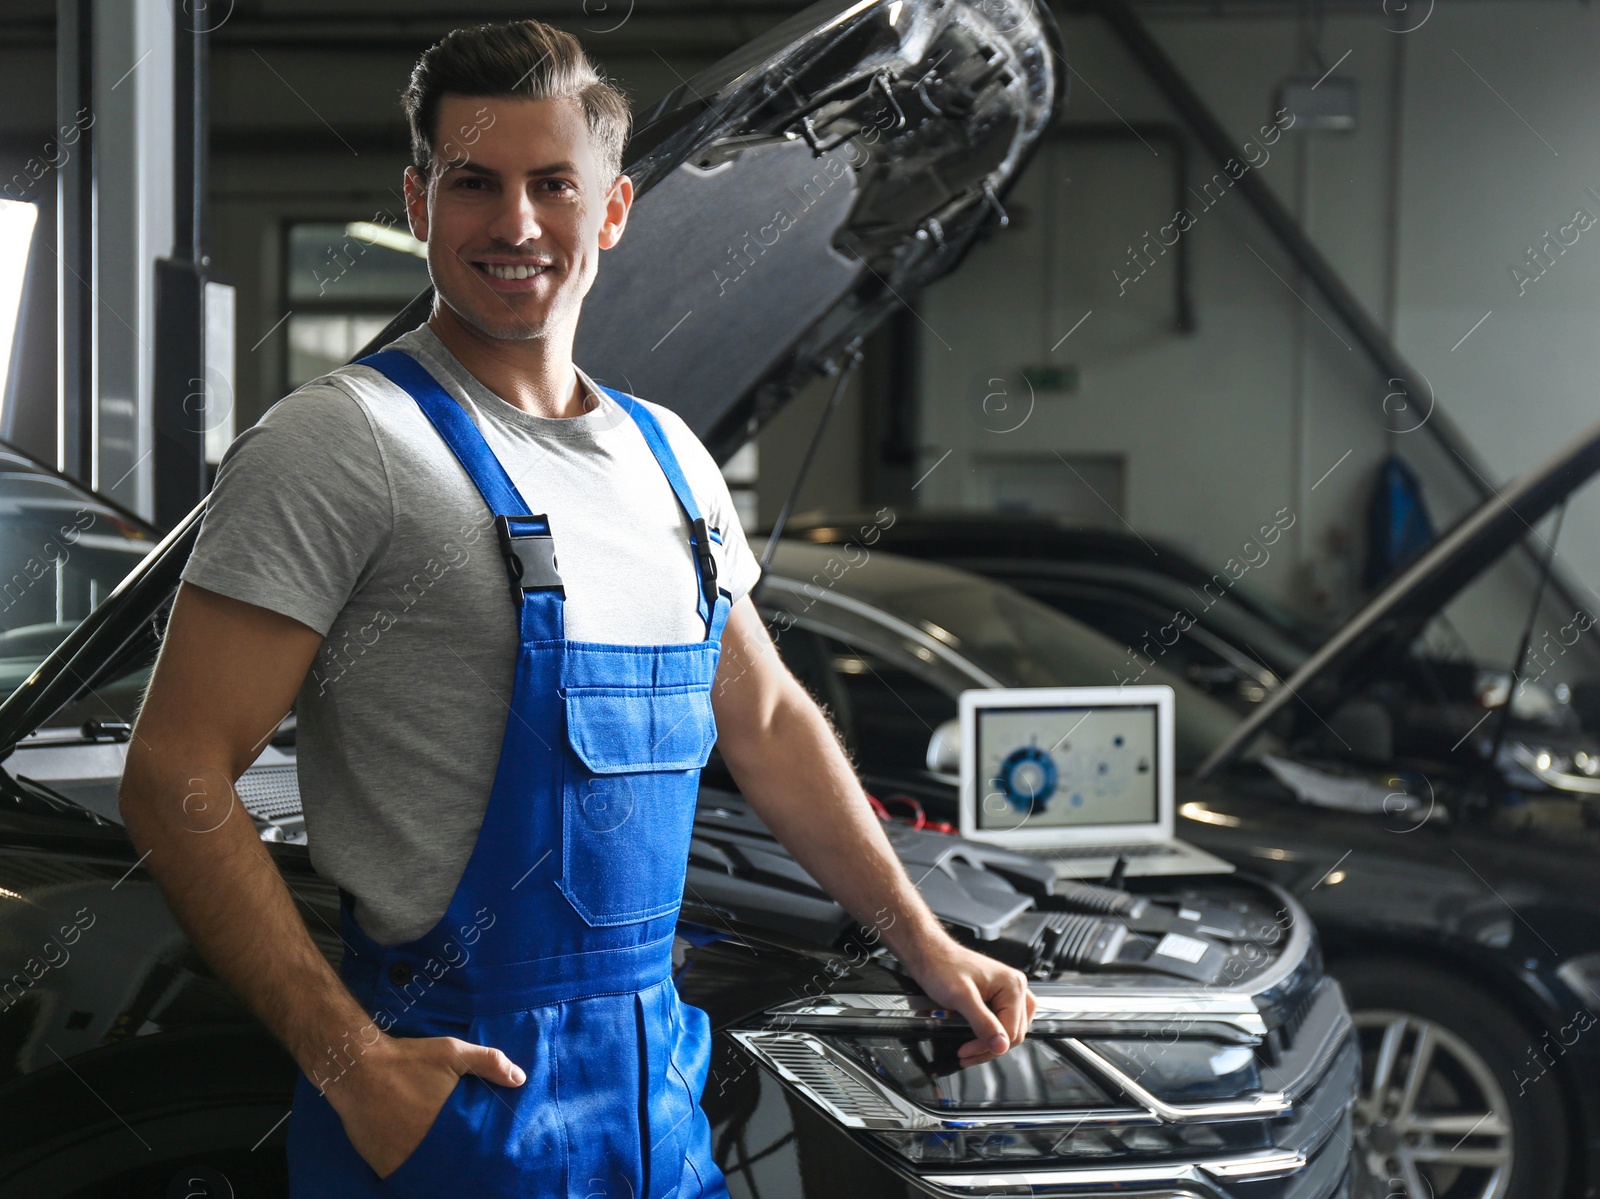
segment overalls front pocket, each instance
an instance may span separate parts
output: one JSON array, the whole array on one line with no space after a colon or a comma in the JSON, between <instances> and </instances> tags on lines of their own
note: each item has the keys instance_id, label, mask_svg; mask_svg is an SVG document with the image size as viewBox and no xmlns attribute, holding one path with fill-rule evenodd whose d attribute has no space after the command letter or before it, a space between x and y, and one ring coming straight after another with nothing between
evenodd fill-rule
<instances>
[{"instance_id":1,"label":"overalls front pocket","mask_svg":"<svg viewBox=\"0 0 1600 1199\"><path fill-rule=\"evenodd\" d=\"M561 1120L554 1081L548 1063L551 1035L558 1018L558 1007L552 1006L527 1011L474 1016L468 1021L432 1024L419 1035L454 1035L470 1043L498 1048L525 1070L526 1081L518 1086L500 1086L468 1073L461 1076L420 1143L402 1163L379 1183L380 1193L399 1199L437 1199L464 1194L478 1196L558 1195L564 1192L566 1128Z\"/></svg>"},{"instance_id":2,"label":"overalls front pocket","mask_svg":"<svg viewBox=\"0 0 1600 1199\"><path fill-rule=\"evenodd\" d=\"M674 912L681 900L700 775L716 737L709 683L665 686L567 686L562 689L570 753L564 755L562 798L562 852L561 891L587 924L598 927L638 922Z\"/></svg>"},{"instance_id":3,"label":"overalls front pocket","mask_svg":"<svg viewBox=\"0 0 1600 1199\"><path fill-rule=\"evenodd\" d=\"M481 1154L475 1131L470 1123L465 1094L469 1080L485 1085L471 1076L462 1076L420 1142L395 1170L382 1179L383 1188L398 1199L409 1199L435 1195L441 1182L456 1177Z\"/></svg>"}]
</instances>

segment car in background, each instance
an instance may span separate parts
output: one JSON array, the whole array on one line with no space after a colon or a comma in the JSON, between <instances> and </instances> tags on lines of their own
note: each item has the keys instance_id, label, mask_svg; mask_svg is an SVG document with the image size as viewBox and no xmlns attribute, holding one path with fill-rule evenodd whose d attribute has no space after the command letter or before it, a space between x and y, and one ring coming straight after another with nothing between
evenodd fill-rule
<instances>
[{"instance_id":1,"label":"car in background","mask_svg":"<svg viewBox=\"0 0 1600 1199\"><path fill-rule=\"evenodd\" d=\"M889 1195L1124 1194L1131 1187L1218 1198L1368 1199L1363 1166L1349 1155L1359 1058L1350 1017L1301 905L1277 886L1246 876L1128 881L1125 890L1062 889L1042 862L896 819L885 830L936 915L960 940L1029 972L1041 1007L1027 1041L993 1062L963 1070L954 1063L964 1026L920 997L876 932L842 910L768 833L714 758L704 776L674 961L679 992L711 1015L717 1043L704 1101L732 1193L796 1199ZM140 529L126 552L141 561L0 706L0 896L0 1023L8 1051L0 1064L0 1185L8 1196L116 1196L146 1194L282 1195L284 1127L295 1067L191 949L120 826L115 797L122 758L182 567L199 527L198 511L152 550ZM337 958L338 893L309 866L290 720L236 783L238 803L205 818L251 819L329 960ZM1029 644L1058 644L1059 659L993 642L986 667L1019 666L1042 678L1089 654L1108 662L1115 647L1043 607L975 577L909 562L910 584L982 616L996 599ZM1141 922L1205 910L1206 974L1167 969ZM781 627L809 586L779 565L762 600L791 662L814 618ZM1194 694L1214 719L1184 742L1186 763L1207 754L1238 722L1226 709ZM850 727L889 749L928 741L862 717ZM843 678L890 670L863 657ZM960 682L988 681L971 663L956 669ZM918 699L897 675L902 700Z\"/></svg>"},{"instance_id":2,"label":"car in background","mask_svg":"<svg viewBox=\"0 0 1600 1199\"><path fill-rule=\"evenodd\" d=\"M1593 586L1562 571L1560 528L1600 513L1600 428L1583 435L1517 484L1484 502L1390 584L1207 751L1218 713L1181 689L1178 704L1181 835L1241 867L1273 878L1305 902L1324 937L1331 973L1344 984L1363 1043L1364 1068L1357 1136L1371 1169L1401 1199L1524 1199L1583 1195L1600 1177L1600 1039L1591 1030L1600 1017L1600 643ZM824 545L779 547L776 563L809 581L799 596L818 644L785 651L825 697L881 789L908 795L930 819L950 819L950 786L916 760L916 736L953 717L962 686L1115 685L1128 676L1121 646L1064 659L1035 617L996 654L989 645L1005 622L964 613L881 551L901 514L884 511ZM934 665L969 658L968 681ZM1139 681L1175 681L1156 664ZM867 609L885 613L871 637ZM789 603L777 585L765 602Z\"/></svg>"},{"instance_id":3,"label":"car in background","mask_svg":"<svg viewBox=\"0 0 1600 1199\"><path fill-rule=\"evenodd\" d=\"M1189 808L1237 858L1269 836L1280 855L1257 866L1307 898L1369 1037L1379 1035L1376 1068L1401 1106L1412 1091L1407 1066L1431 1057L1451 1063L1456 1091L1495 1099L1465 1145L1492 1127L1498 1136L1479 1142L1483 1195L1577 1194L1600 1181L1600 1039L1592 1030L1600 1014L1600 640L1592 562L1581 541L1600 512L1600 428L1592 428L1471 512L1382 590L1210 754L1196 772ZM1422 1168L1380 1092L1358 1114L1398 1162ZM1400 988L1379 984L1384 975L1404 979ZM1285 817L1284 790L1295 798Z\"/></svg>"},{"instance_id":4,"label":"car in background","mask_svg":"<svg viewBox=\"0 0 1600 1199\"><path fill-rule=\"evenodd\" d=\"M109 500L87 492L75 481L18 450L0 443L0 697L13 691L37 665L157 544L158 534L144 519Z\"/></svg>"},{"instance_id":5,"label":"car in background","mask_svg":"<svg viewBox=\"0 0 1600 1199\"><path fill-rule=\"evenodd\" d=\"M1133 533L1087 527L1042 514L894 511L894 520L881 523L879 547L890 552L965 568L1010 585L1109 636L1128 648L1120 676L1134 676L1153 660L1242 712L1250 710L1302 664L1327 634L1254 592L1244 580L1251 566L1235 558L1210 572L1174 544ZM869 514L800 513L785 525L784 536L817 544L847 544L856 528L875 523ZM1269 526L1262 536L1268 547L1252 545L1255 564L1264 565L1288 524Z\"/></svg>"},{"instance_id":6,"label":"car in background","mask_svg":"<svg viewBox=\"0 0 1600 1199\"><path fill-rule=\"evenodd\" d=\"M1159 889L1063 893L1041 862L896 821L887 833L933 910L954 935L1029 972L1041 1004L1030 1037L1001 1058L963 1070L954 1059L966 1025L921 997L880 936L827 898L712 767L705 777L673 962L679 993L711 1015L716 1049L704 1098L717 1155L735 1195L783 1199L1151 1193L1225 1199L1354 1199L1359 1169L1347 1150L1358 1061L1352 1026L1301 905L1275 885L1246 876L1163 880ZM952 269L979 233L998 218L1005 189L1054 113L1062 51L1048 12L1019 0L830 0L793 17L684 85L641 118L627 156L637 195L626 240L610 252L589 301L608 318L579 328L577 356L606 380L673 406L719 455L739 443L805 381L828 371L905 295ZM115 795L130 729L204 505L151 545L142 528L108 551L139 562L123 580L111 564L87 592L101 603L57 608L31 654L17 653L10 692L0 704L0 1104L0 1192L12 1197L280 1196L294 1065L188 944L120 824ZM329 961L339 956L337 892L310 869L291 719L236 781L232 803L194 809L195 821L250 819ZM1191 908L1208 912L1201 965L1178 972L1130 930L1133 910L1179 921ZM425 293L367 351L423 321L433 298Z\"/></svg>"}]
</instances>

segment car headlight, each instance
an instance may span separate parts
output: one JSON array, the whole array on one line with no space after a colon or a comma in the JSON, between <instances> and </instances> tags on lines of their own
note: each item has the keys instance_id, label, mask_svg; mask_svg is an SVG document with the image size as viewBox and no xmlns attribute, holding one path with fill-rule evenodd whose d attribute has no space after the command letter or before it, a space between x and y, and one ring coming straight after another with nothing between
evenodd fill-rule
<instances>
[{"instance_id":1,"label":"car headlight","mask_svg":"<svg viewBox=\"0 0 1600 1199\"><path fill-rule=\"evenodd\" d=\"M1262 1089L1255 1055L1248 1045L1219 1044L1208 1040L1172 1040L1129 1041L1086 1040L1084 1044L1137 1080L1159 1098L1172 1103L1192 1103L1221 1100Z\"/></svg>"},{"instance_id":2,"label":"car headlight","mask_svg":"<svg viewBox=\"0 0 1600 1199\"><path fill-rule=\"evenodd\" d=\"M1264 1121L1234 1119L1223 1123L1165 1122L1159 1114L1132 1108L1107 1079L1094 1076L1075 1039L1040 1036L1036 1031L1009 1052L984 1064L962 1068L955 1064L958 1046L971 1039L970 1031L953 1029L891 1036L874 1031L747 1030L731 1034L761 1062L845 1126L857 1129L914 1164L1005 1161L1056 1166L1118 1160L1187 1160L1219 1152L1248 1153L1272 1148L1272 1134ZM1142 1084L1173 1095L1194 1089L1196 1064L1216 1055L1217 1047L1199 1042L1175 1042L1171 1061L1139 1044L1095 1043L1124 1063L1142 1062ZM1229 1105L1232 1114L1279 1115L1288 1102L1272 1097ZM1205 1086L1214 1097L1237 1098L1236 1087Z\"/></svg>"},{"instance_id":3,"label":"car headlight","mask_svg":"<svg viewBox=\"0 0 1600 1199\"><path fill-rule=\"evenodd\" d=\"M959 1067L956 1051L972 1037L965 1021L902 996L832 996L785 1005L728 1034L770 1072L901 1171L953 1194L964 1194L1000 1181L1045 1188L1088 1181L1114 1189L1190 1179L1273 1179L1298 1173L1345 1120L1360 1064L1343 1004L1331 986L1318 995L1315 1035L1299 1050L1306 1063L1274 1074L1262 1016L1246 997L1222 995L1080 997L1037 994L1041 1004L1027 1038L1004 1055L979 1065Z\"/></svg>"},{"instance_id":4,"label":"car headlight","mask_svg":"<svg viewBox=\"0 0 1600 1199\"><path fill-rule=\"evenodd\" d=\"M1600 750L1568 752L1550 747L1513 741L1502 748L1499 764L1504 768L1519 768L1549 788L1583 794L1600 794Z\"/></svg>"}]
</instances>

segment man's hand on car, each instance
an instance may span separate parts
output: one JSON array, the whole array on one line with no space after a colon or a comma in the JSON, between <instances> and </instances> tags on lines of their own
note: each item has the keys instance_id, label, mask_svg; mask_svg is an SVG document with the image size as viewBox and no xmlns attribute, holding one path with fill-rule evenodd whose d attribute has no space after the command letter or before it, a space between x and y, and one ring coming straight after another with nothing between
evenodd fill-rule
<instances>
[{"instance_id":1,"label":"man's hand on car","mask_svg":"<svg viewBox=\"0 0 1600 1199\"><path fill-rule=\"evenodd\" d=\"M397 1170L421 1143L462 1076L469 1073L501 1086L521 1086L526 1073L499 1050L450 1037L407 1038L383 1036L361 1054L352 1068L326 1084L323 1091L339 1115L352 1145L382 1179Z\"/></svg>"},{"instance_id":2,"label":"man's hand on car","mask_svg":"<svg viewBox=\"0 0 1600 1199\"><path fill-rule=\"evenodd\" d=\"M967 1018L977 1036L958 1050L961 1066L979 1064L1005 1052L1024 1036L1037 1004L1023 972L960 945L939 924L899 861L828 719L784 664L752 600L746 595L734 606L725 627L713 701L720 754L746 800L798 862L845 909L876 930L931 999Z\"/></svg>"},{"instance_id":3,"label":"man's hand on car","mask_svg":"<svg viewBox=\"0 0 1600 1199\"><path fill-rule=\"evenodd\" d=\"M947 935L940 934L918 959L906 962L907 971L933 1001L966 1017L976 1037L959 1047L958 1058L962 1067L980 1064L1007 1052L1024 1038L1038 1004L1024 973L991 957L962 946Z\"/></svg>"}]
</instances>

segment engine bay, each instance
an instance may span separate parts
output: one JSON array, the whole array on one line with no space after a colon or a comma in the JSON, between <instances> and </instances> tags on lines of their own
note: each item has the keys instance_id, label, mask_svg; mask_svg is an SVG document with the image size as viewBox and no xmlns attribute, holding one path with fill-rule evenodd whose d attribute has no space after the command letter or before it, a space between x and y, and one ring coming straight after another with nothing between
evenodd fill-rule
<instances>
[{"instance_id":1,"label":"engine bay","mask_svg":"<svg viewBox=\"0 0 1600 1199\"><path fill-rule=\"evenodd\" d=\"M1114 884L1061 880L1044 860L891 819L883 826L891 844L932 911L957 940L1020 969L1039 982L1118 978L1159 985L1249 988L1275 965L1294 931L1295 914L1264 885L1234 876L1129 877ZM703 792L691 847L685 901L820 944L836 945L865 935L881 955L889 951L829 896L736 795Z\"/></svg>"}]
</instances>

